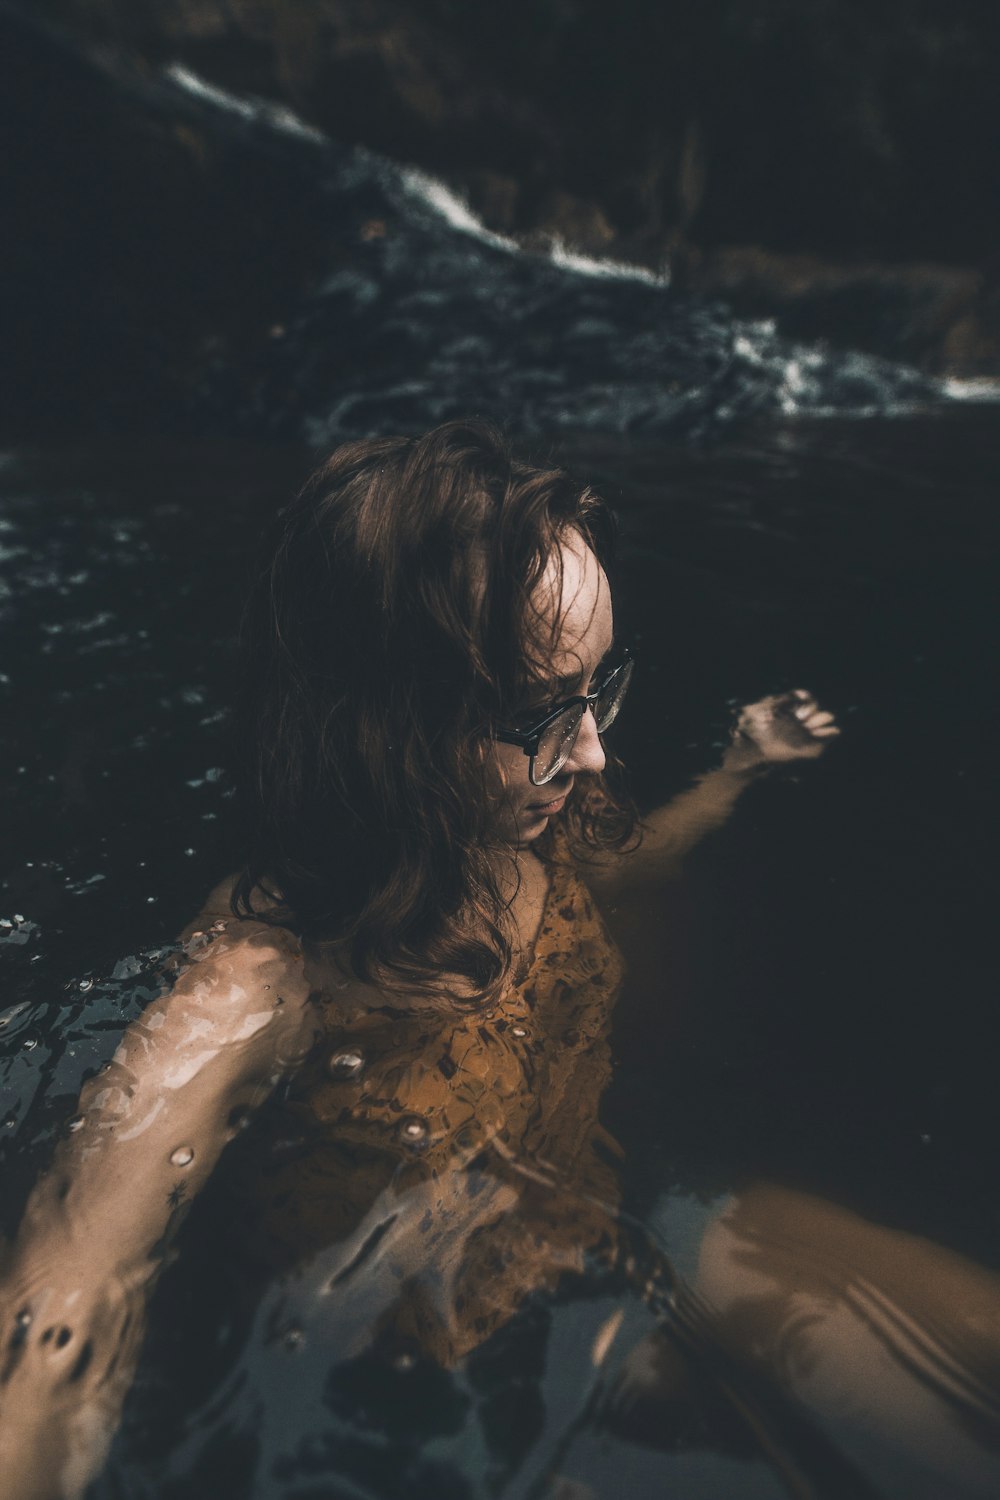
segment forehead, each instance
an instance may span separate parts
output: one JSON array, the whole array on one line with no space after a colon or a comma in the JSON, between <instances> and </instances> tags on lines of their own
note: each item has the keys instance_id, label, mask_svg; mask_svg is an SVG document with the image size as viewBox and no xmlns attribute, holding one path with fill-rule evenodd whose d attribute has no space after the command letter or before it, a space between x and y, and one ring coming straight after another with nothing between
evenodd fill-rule
<instances>
[{"instance_id":1,"label":"forehead","mask_svg":"<svg viewBox=\"0 0 1000 1500\"><path fill-rule=\"evenodd\" d=\"M577 532L567 535L549 561L539 582L535 600L545 645L546 666L554 675L572 677L595 667L611 646L614 626L611 592L606 573L592 550Z\"/></svg>"}]
</instances>

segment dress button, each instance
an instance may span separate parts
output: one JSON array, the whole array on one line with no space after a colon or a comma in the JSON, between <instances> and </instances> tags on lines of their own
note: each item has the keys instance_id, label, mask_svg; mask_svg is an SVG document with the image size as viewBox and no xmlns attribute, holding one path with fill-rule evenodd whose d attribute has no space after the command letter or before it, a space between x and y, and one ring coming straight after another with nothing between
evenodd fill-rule
<instances>
[{"instance_id":1,"label":"dress button","mask_svg":"<svg viewBox=\"0 0 1000 1500\"><path fill-rule=\"evenodd\" d=\"M364 1066L364 1056L359 1050L349 1049L333 1054L328 1061L327 1070L334 1079L344 1080L357 1077L362 1071Z\"/></svg>"},{"instance_id":2,"label":"dress button","mask_svg":"<svg viewBox=\"0 0 1000 1500\"><path fill-rule=\"evenodd\" d=\"M425 1121L414 1115L403 1119L400 1123L398 1129L399 1136L403 1143L413 1149L420 1149L427 1144L429 1132Z\"/></svg>"}]
</instances>

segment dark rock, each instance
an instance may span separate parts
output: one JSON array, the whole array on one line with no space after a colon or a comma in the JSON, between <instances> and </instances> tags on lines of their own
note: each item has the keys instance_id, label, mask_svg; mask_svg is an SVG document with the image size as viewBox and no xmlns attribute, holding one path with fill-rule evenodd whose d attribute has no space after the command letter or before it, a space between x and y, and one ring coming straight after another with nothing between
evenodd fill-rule
<instances>
[{"instance_id":1,"label":"dark rock","mask_svg":"<svg viewBox=\"0 0 1000 1500\"><path fill-rule=\"evenodd\" d=\"M734 247L701 254L694 250L678 255L674 262L675 284L685 289L723 298L742 314L776 316L783 331L804 339L829 338L902 360L935 374L990 375L1000 372L1000 293L982 271L942 265L840 264L809 255L781 255L755 247Z\"/></svg>"},{"instance_id":2,"label":"dark rock","mask_svg":"<svg viewBox=\"0 0 1000 1500\"><path fill-rule=\"evenodd\" d=\"M5 341L2 363L7 382L2 418L6 431L47 430L52 424L103 427L198 425L200 385L208 372L224 368L235 402L247 393L238 391L303 285L337 260L337 245L317 195L308 151L282 151L276 136L252 140L246 130L207 128L197 109L185 109L179 90L164 90L144 69L85 55L65 39L0 11L0 191L6 224L0 247L0 319Z\"/></svg>"},{"instance_id":3,"label":"dark rock","mask_svg":"<svg viewBox=\"0 0 1000 1500\"><path fill-rule=\"evenodd\" d=\"M594 203L619 237L682 235L704 247L761 243L779 252L882 260L975 264L1000 229L995 181L1000 142L1000 100L995 77L1000 11L968 0L888 0L873 9L842 0L685 0L637 0L626 7L599 0L511 0L502 8L454 4L454 0L295 0L50 0L47 9L87 35L155 62L179 58L231 88L285 98L346 144L360 142L462 181L486 171L514 178L523 189L520 229L544 228L541 201L551 191Z\"/></svg>"},{"instance_id":4,"label":"dark rock","mask_svg":"<svg viewBox=\"0 0 1000 1500\"><path fill-rule=\"evenodd\" d=\"M501 8L428 0L418 7L394 0L52 0L47 8L85 35L152 64L179 59L230 88L284 99L344 144L360 143L439 174L466 196L488 226L540 247L557 238L573 249L659 267L674 260L690 286L728 287L737 305L775 314L792 330L830 339L917 360L926 369L997 370L995 269L987 261L1000 234L1000 99L994 68L1000 45L1000 10L967 0L885 0L878 8L838 0L681 0L612 5L605 0L510 0Z\"/></svg>"}]
</instances>

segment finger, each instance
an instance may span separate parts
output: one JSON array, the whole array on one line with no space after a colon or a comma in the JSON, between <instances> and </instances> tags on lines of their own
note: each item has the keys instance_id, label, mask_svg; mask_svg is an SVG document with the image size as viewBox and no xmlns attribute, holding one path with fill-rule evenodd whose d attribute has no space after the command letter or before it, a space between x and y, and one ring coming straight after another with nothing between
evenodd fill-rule
<instances>
[{"instance_id":1,"label":"finger","mask_svg":"<svg viewBox=\"0 0 1000 1500\"><path fill-rule=\"evenodd\" d=\"M803 688L798 688L791 691L790 696L802 700L815 701L815 697L812 692Z\"/></svg>"},{"instance_id":2,"label":"finger","mask_svg":"<svg viewBox=\"0 0 1000 1500\"><path fill-rule=\"evenodd\" d=\"M810 731L815 738L828 738L837 736L842 732L836 724L830 724Z\"/></svg>"},{"instance_id":3,"label":"finger","mask_svg":"<svg viewBox=\"0 0 1000 1500\"><path fill-rule=\"evenodd\" d=\"M834 716L831 712L820 710L816 710L803 719L804 726L811 731L834 722Z\"/></svg>"}]
</instances>

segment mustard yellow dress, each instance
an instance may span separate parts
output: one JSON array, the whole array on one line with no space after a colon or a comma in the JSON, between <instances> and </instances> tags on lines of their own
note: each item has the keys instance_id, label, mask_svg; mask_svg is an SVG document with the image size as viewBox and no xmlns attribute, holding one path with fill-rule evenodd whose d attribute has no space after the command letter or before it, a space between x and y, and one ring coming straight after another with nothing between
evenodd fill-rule
<instances>
[{"instance_id":1,"label":"mustard yellow dress","mask_svg":"<svg viewBox=\"0 0 1000 1500\"><path fill-rule=\"evenodd\" d=\"M342 1352L357 1350L388 1329L446 1365L456 1361L506 1323L529 1292L553 1288L565 1273L583 1271L586 1258L614 1253L619 1146L597 1121L600 1098L610 1076L609 1022L623 979L623 961L569 855L564 834L556 827L550 841L550 886L528 971L487 1008L388 1005L346 1016L335 996L316 996L318 1043L269 1123L268 1147L246 1155L235 1176L242 1180L239 1230L243 1250L270 1273L295 1268L316 1290L312 1322L326 1309Z\"/></svg>"}]
</instances>

